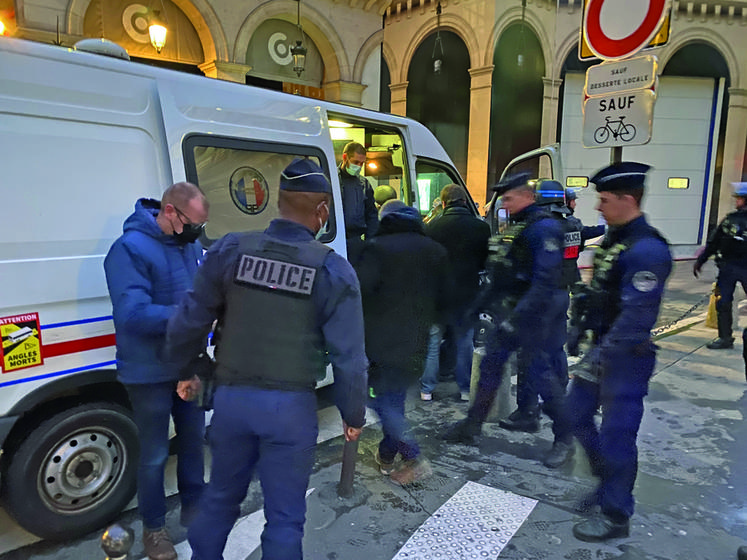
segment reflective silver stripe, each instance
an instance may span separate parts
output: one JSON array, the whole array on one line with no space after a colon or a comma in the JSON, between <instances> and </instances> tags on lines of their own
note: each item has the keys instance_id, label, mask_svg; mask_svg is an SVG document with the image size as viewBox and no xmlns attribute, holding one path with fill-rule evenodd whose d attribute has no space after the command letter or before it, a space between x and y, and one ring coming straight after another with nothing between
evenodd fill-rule
<instances>
[{"instance_id":1,"label":"reflective silver stripe","mask_svg":"<svg viewBox=\"0 0 747 560\"><path fill-rule=\"evenodd\" d=\"M303 266L297 264L274 260L243 254L236 272L235 280L239 282L306 295L310 295L313 288L316 272L315 268Z\"/></svg>"}]
</instances>

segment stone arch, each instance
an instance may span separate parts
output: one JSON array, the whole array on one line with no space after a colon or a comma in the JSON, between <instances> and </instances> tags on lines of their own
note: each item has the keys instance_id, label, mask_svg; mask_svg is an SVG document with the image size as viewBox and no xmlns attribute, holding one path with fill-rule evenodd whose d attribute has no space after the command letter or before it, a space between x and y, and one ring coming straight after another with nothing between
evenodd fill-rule
<instances>
[{"instance_id":1,"label":"stone arch","mask_svg":"<svg viewBox=\"0 0 747 560\"><path fill-rule=\"evenodd\" d=\"M549 76L553 79L560 79L562 75L564 66L566 61L573 51L578 51L579 45L578 47L579 36L578 31L571 31L560 43L557 48L556 61L554 68L554 72L552 76Z\"/></svg>"},{"instance_id":2,"label":"stone arch","mask_svg":"<svg viewBox=\"0 0 747 560\"><path fill-rule=\"evenodd\" d=\"M325 75L325 82L350 81L352 73L343 42L333 24L306 2L301 11L301 23L304 33L312 39L317 47L324 61ZM258 27L268 19L279 19L295 24L297 19L298 4L296 0L275 0L261 5L249 13L238 32L232 58L234 62L243 63L251 37Z\"/></svg>"},{"instance_id":3,"label":"stone arch","mask_svg":"<svg viewBox=\"0 0 747 560\"><path fill-rule=\"evenodd\" d=\"M384 30L380 29L369 37L362 45L356 58L352 74L352 81L356 83L360 83L362 79L362 75L364 67L368 59L373 52L380 47L383 42Z\"/></svg>"},{"instance_id":4,"label":"stone arch","mask_svg":"<svg viewBox=\"0 0 747 560\"><path fill-rule=\"evenodd\" d=\"M659 59L659 71L661 72L672 57L682 48L693 43L704 43L714 48L724 59L730 72L731 88L744 88L745 84L741 82L739 59L732 46L724 36L714 33L712 29L701 27L689 27L672 35L671 42L662 49L655 53Z\"/></svg>"},{"instance_id":5,"label":"stone arch","mask_svg":"<svg viewBox=\"0 0 747 560\"><path fill-rule=\"evenodd\" d=\"M217 15L207 0L171 0L186 16L194 27L201 41L205 62L211 62L215 60L228 61L228 49L225 34ZM79 36L83 36L83 25L84 17L91 0L69 0L65 21L66 33ZM19 4L23 4L23 0L17 0ZM18 10L24 9L20 5Z\"/></svg>"},{"instance_id":6,"label":"stone arch","mask_svg":"<svg viewBox=\"0 0 747 560\"><path fill-rule=\"evenodd\" d=\"M440 28L454 33L464 42L469 54L471 68L479 67L481 62L480 49L473 29L467 21L455 14L442 14ZM437 15L429 19L416 31L403 56L402 63L399 69L397 83L401 83L407 81L409 66L417 49L426 37L437 30ZM389 66L393 76L394 66Z\"/></svg>"},{"instance_id":7,"label":"stone arch","mask_svg":"<svg viewBox=\"0 0 747 560\"><path fill-rule=\"evenodd\" d=\"M549 77L553 72L555 57L553 50L553 43L545 30L540 19L530 10L526 10L524 13L523 21L536 36L541 46L543 55L545 62L545 77ZM496 23L492 30L488 43L489 47L484 54L483 65L486 66L493 64L494 51L502 34L508 27L522 21L522 7L516 7L506 10L501 18Z\"/></svg>"}]
</instances>

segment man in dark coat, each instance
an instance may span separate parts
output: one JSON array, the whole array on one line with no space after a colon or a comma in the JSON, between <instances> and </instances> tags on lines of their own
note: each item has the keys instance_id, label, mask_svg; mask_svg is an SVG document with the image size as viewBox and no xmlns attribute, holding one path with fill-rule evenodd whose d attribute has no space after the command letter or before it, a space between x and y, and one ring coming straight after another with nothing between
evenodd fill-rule
<instances>
[{"instance_id":1,"label":"man in dark coat","mask_svg":"<svg viewBox=\"0 0 747 560\"><path fill-rule=\"evenodd\" d=\"M350 263L355 264L363 247L364 241L372 237L378 229L378 214L375 202L373 189L368 181L361 173L365 165L367 152L365 147L361 144L356 142L350 142L343 147L342 162L338 169L341 191L346 233L347 257Z\"/></svg>"},{"instance_id":2,"label":"man in dark coat","mask_svg":"<svg viewBox=\"0 0 747 560\"><path fill-rule=\"evenodd\" d=\"M366 352L369 360L369 383L372 395L371 406L380 417L384 436L378 447L376 458L382 474L389 474L395 483L408 484L431 474L428 462L420 457L420 450L410 431L405 418L404 407L407 388L416 381L422 371L430 326L442 320L452 287L446 249L425 235L419 211L398 200L391 200L382 205L379 231L364 247L356 267L360 282L364 316ZM394 470L394 460L399 453L403 462L399 470Z\"/></svg>"},{"instance_id":3,"label":"man in dark coat","mask_svg":"<svg viewBox=\"0 0 747 560\"><path fill-rule=\"evenodd\" d=\"M444 336L451 339L452 345L456 350L456 361L455 376L462 400L469 400L473 345L474 326L476 321L476 312L474 304L479 288L479 273L484 269L488 251L488 241L490 237L490 228L488 224L476 216L467 206L468 197L463 188L455 184L449 184L442 189L440 196L444 209L443 213L426 225L426 234L447 249L454 281L457 288L450 297L453 312ZM438 366L438 353L428 357L433 367L427 367L421 379L421 393L429 397L437 382ZM439 344L434 344L430 346L437 349Z\"/></svg>"}]
</instances>

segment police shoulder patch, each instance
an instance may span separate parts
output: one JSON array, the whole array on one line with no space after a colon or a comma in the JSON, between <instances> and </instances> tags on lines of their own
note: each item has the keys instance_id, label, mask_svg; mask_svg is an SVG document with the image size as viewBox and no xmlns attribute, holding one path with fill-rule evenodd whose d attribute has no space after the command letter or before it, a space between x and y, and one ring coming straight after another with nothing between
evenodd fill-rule
<instances>
[{"instance_id":1,"label":"police shoulder patch","mask_svg":"<svg viewBox=\"0 0 747 560\"><path fill-rule=\"evenodd\" d=\"M655 289L658 284L658 280L655 274L650 271L637 271L632 278L632 284L634 288L640 292L646 293Z\"/></svg>"}]
</instances>

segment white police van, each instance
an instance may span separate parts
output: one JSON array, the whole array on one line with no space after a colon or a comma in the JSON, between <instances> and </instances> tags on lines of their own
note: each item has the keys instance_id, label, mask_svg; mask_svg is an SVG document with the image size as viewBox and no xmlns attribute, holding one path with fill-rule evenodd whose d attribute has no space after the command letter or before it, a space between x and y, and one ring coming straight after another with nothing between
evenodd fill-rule
<instances>
[{"instance_id":1,"label":"white police van","mask_svg":"<svg viewBox=\"0 0 747 560\"><path fill-rule=\"evenodd\" d=\"M167 70L99 54L0 37L0 128L2 199L0 207L0 334L3 343L0 364L0 463L4 506L23 527L43 538L70 538L101 527L118 514L134 495L137 437L124 389L116 380L114 332L102 261L139 197L159 198L164 187L183 179L200 185L212 205L205 244L231 231L264 228L277 214L276 198L280 172L295 156L313 157L332 178L334 211L323 240L345 255L344 219L336 168L344 143L357 140L369 149L365 174L373 185L390 184L403 200L427 212L445 183L463 183L445 151L425 127L409 119Z\"/></svg>"}]
</instances>

